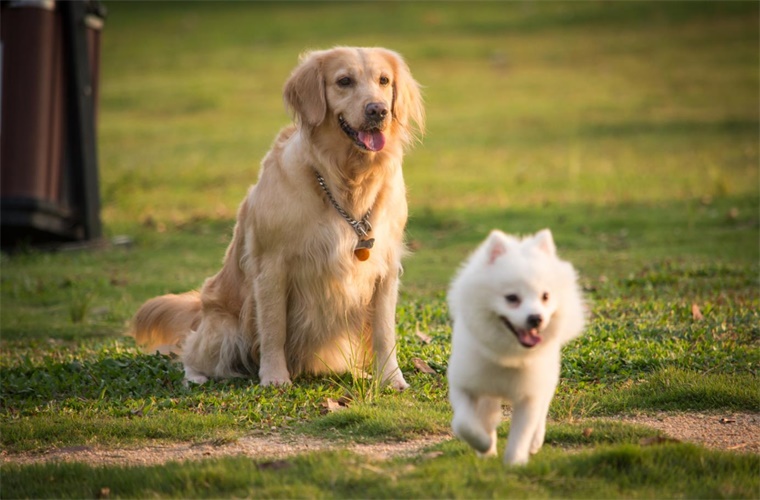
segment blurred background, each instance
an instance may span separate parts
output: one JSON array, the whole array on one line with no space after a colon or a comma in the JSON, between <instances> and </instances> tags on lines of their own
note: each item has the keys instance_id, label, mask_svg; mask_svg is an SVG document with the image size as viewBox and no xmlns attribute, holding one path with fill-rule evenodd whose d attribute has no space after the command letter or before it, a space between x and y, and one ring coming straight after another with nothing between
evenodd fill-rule
<instances>
[{"instance_id":1,"label":"blurred background","mask_svg":"<svg viewBox=\"0 0 760 500\"><path fill-rule=\"evenodd\" d=\"M198 220L231 220L277 130L290 122L281 99L281 87L303 51L337 45L385 46L403 54L424 90L428 120L427 135L404 161L411 213L409 233L413 251L446 247L455 253L438 256L447 262L438 281L493 226L520 233L555 226L571 248L588 249L590 260L598 249L624 245L631 231L642 233L645 242L666 247L696 228L700 212L737 226L745 236L728 235L722 246L727 257L757 257L759 93L758 5L754 2L599 2L385 2L371 3L109 2L103 41L99 134L103 216L107 234L139 234L137 227L170 231ZM656 229L648 242L647 228L677 213L683 216L670 227ZM607 236L595 235L595 221L606 228Z\"/></svg>"}]
</instances>

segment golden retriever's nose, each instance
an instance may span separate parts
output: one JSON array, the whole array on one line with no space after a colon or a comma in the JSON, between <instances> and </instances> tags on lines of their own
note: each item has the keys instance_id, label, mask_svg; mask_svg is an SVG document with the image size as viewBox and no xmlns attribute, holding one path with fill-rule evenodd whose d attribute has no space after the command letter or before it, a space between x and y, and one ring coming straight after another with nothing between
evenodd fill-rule
<instances>
[{"instance_id":1,"label":"golden retriever's nose","mask_svg":"<svg viewBox=\"0 0 760 500\"><path fill-rule=\"evenodd\" d=\"M365 116L368 121L373 122L380 122L384 120L387 115L389 110L385 103L379 102L372 102L367 104L365 108Z\"/></svg>"}]
</instances>

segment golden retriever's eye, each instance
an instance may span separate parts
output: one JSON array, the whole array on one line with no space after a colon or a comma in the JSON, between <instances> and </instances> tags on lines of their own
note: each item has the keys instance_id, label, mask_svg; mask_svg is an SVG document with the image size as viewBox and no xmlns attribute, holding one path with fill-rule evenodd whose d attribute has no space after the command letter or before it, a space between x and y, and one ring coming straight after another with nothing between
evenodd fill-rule
<instances>
[{"instance_id":1,"label":"golden retriever's eye","mask_svg":"<svg viewBox=\"0 0 760 500\"><path fill-rule=\"evenodd\" d=\"M337 81L338 86L343 87L347 87L351 86L353 82L351 78L346 76L339 79Z\"/></svg>"},{"instance_id":2,"label":"golden retriever's eye","mask_svg":"<svg viewBox=\"0 0 760 500\"><path fill-rule=\"evenodd\" d=\"M387 86L390 82L389 78L385 76L381 76L379 80L380 85L385 86Z\"/></svg>"}]
</instances>

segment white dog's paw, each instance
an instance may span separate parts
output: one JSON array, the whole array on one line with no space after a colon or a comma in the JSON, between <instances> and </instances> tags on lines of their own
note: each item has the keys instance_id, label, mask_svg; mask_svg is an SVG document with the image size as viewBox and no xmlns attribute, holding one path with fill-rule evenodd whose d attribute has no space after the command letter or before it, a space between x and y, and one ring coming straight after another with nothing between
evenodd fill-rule
<instances>
[{"instance_id":1,"label":"white dog's paw","mask_svg":"<svg viewBox=\"0 0 760 500\"><path fill-rule=\"evenodd\" d=\"M497 456L497 434L494 429L490 436L491 447L487 451L483 452L476 451L477 455L481 458L485 458L490 457Z\"/></svg>"},{"instance_id":2,"label":"white dog's paw","mask_svg":"<svg viewBox=\"0 0 760 500\"><path fill-rule=\"evenodd\" d=\"M478 452L479 456L490 456L496 453L495 444L491 436L482 429L474 428L470 423L459 420L455 418L452 424L454 434L465 441Z\"/></svg>"},{"instance_id":3,"label":"white dog's paw","mask_svg":"<svg viewBox=\"0 0 760 500\"><path fill-rule=\"evenodd\" d=\"M530 451L529 449L530 454L535 454L539 452L542 447L543 443L543 439L539 440L535 438L531 444Z\"/></svg>"},{"instance_id":4,"label":"white dog's paw","mask_svg":"<svg viewBox=\"0 0 760 500\"><path fill-rule=\"evenodd\" d=\"M497 456L497 440L493 437L491 439L491 446L488 450L484 452L476 451L477 456L481 458L487 458Z\"/></svg>"},{"instance_id":5,"label":"white dog's paw","mask_svg":"<svg viewBox=\"0 0 760 500\"><path fill-rule=\"evenodd\" d=\"M507 465L519 466L528 464L529 459L529 454L510 453L509 450L505 453L504 462Z\"/></svg>"}]
</instances>

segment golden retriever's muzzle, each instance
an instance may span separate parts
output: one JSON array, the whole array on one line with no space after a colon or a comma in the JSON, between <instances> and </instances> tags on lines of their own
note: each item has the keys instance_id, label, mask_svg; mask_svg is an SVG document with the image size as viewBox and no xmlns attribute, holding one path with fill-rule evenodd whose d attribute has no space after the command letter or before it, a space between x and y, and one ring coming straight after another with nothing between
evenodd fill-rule
<instances>
[{"instance_id":1,"label":"golden retriever's muzzle","mask_svg":"<svg viewBox=\"0 0 760 500\"><path fill-rule=\"evenodd\" d=\"M387 105L381 102L371 102L365 106L364 121L359 131L350 126L343 116L339 115L339 123L341 128L348 137L352 139L357 146L364 150L376 152L382 150L385 144L385 137L382 131L386 118L389 114L389 110Z\"/></svg>"}]
</instances>

